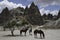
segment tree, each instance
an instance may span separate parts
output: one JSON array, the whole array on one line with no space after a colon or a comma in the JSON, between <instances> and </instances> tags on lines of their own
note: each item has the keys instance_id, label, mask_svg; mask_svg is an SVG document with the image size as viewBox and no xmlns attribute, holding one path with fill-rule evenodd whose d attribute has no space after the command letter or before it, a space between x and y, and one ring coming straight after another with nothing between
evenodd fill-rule
<instances>
[{"instance_id":1,"label":"tree","mask_svg":"<svg viewBox=\"0 0 60 40\"><path fill-rule=\"evenodd\" d=\"M13 35L14 29L15 24L16 26L16 21L12 21L10 24L10 29L13 37L14 33Z\"/></svg>"},{"instance_id":2,"label":"tree","mask_svg":"<svg viewBox=\"0 0 60 40\"><path fill-rule=\"evenodd\" d=\"M8 22L4 27L5 28L9 28L11 31L12 36L14 36L14 33L13 33L15 29L14 25L15 26L16 25L16 21L10 21L12 22Z\"/></svg>"},{"instance_id":3,"label":"tree","mask_svg":"<svg viewBox=\"0 0 60 40\"><path fill-rule=\"evenodd\" d=\"M22 20L21 26L28 25L28 22L24 20Z\"/></svg>"},{"instance_id":4,"label":"tree","mask_svg":"<svg viewBox=\"0 0 60 40\"><path fill-rule=\"evenodd\" d=\"M22 24L18 23L16 25L18 29L19 29L19 28L21 25Z\"/></svg>"}]
</instances>

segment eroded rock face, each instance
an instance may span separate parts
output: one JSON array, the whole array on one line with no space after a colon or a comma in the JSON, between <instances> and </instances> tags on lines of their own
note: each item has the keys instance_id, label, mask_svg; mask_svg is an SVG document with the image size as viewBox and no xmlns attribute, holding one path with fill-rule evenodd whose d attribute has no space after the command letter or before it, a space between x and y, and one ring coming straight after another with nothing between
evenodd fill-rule
<instances>
[{"instance_id":1,"label":"eroded rock face","mask_svg":"<svg viewBox=\"0 0 60 40\"><path fill-rule=\"evenodd\" d=\"M10 20L11 20L12 16L9 11L7 7L4 9L3 9L0 15L0 23L3 22L1 23L5 23Z\"/></svg>"},{"instance_id":2,"label":"eroded rock face","mask_svg":"<svg viewBox=\"0 0 60 40\"><path fill-rule=\"evenodd\" d=\"M45 24L44 27L49 28L60 28L60 17L59 19L55 21L51 21L51 22Z\"/></svg>"},{"instance_id":3,"label":"eroded rock face","mask_svg":"<svg viewBox=\"0 0 60 40\"><path fill-rule=\"evenodd\" d=\"M31 24L36 25L42 25L43 24L43 20L39 11L38 7L33 3L32 3L30 7L29 9L28 7L28 13L26 17L27 17L27 19ZM27 9L27 8L26 7L26 9ZM27 13L27 12L26 11L26 13Z\"/></svg>"}]
</instances>

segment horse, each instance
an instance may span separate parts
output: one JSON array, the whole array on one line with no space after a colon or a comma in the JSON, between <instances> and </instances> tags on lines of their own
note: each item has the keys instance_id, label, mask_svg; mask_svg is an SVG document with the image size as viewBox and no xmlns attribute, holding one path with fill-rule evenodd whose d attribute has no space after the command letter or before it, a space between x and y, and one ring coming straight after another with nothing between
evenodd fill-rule
<instances>
[{"instance_id":1,"label":"horse","mask_svg":"<svg viewBox=\"0 0 60 40\"><path fill-rule=\"evenodd\" d=\"M22 34L22 32L24 32L26 37L26 33L29 28L30 27L25 27L21 29L20 32L20 37Z\"/></svg>"},{"instance_id":2,"label":"horse","mask_svg":"<svg viewBox=\"0 0 60 40\"><path fill-rule=\"evenodd\" d=\"M37 37L37 34L40 34L40 38L45 38L45 36L44 32L40 29L41 30L35 29L34 32L34 36Z\"/></svg>"}]
</instances>

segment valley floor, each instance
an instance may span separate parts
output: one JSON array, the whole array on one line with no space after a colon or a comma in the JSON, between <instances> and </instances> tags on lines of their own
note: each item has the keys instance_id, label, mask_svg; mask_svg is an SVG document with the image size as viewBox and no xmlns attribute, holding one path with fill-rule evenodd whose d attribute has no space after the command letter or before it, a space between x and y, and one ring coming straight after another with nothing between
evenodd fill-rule
<instances>
[{"instance_id":1,"label":"valley floor","mask_svg":"<svg viewBox=\"0 0 60 40\"><path fill-rule=\"evenodd\" d=\"M35 38L34 37L33 32L32 35L29 35L28 31L26 35L26 36L19 36L20 32L19 34L19 30L15 30L14 33L15 36L9 36L11 35L10 31L0 31L0 40L60 40L60 29L55 29L57 30L53 29L52 30L50 29L46 29L48 30L43 30L45 34L45 39ZM39 38L39 33L38 36ZM24 33L22 34L24 35Z\"/></svg>"}]
</instances>

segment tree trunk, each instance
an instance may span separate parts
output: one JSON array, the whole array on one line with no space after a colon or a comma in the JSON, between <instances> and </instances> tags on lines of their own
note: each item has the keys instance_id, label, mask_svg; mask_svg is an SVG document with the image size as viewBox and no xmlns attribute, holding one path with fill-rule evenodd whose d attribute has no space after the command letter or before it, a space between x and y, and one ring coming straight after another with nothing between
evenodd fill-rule
<instances>
[{"instance_id":1,"label":"tree trunk","mask_svg":"<svg viewBox=\"0 0 60 40\"><path fill-rule=\"evenodd\" d=\"M5 31L5 28L3 26L3 31Z\"/></svg>"},{"instance_id":2,"label":"tree trunk","mask_svg":"<svg viewBox=\"0 0 60 40\"><path fill-rule=\"evenodd\" d=\"M14 37L14 33L13 32L15 31L11 30L12 37L13 35Z\"/></svg>"},{"instance_id":3,"label":"tree trunk","mask_svg":"<svg viewBox=\"0 0 60 40\"><path fill-rule=\"evenodd\" d=\"M13 34L14 31L14 28L11 28L11 32L12 36L14 36L14 32Z\"/></svg>"}]
</instances>

